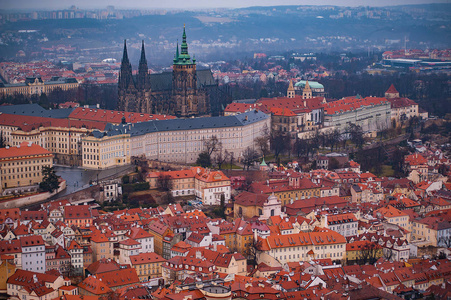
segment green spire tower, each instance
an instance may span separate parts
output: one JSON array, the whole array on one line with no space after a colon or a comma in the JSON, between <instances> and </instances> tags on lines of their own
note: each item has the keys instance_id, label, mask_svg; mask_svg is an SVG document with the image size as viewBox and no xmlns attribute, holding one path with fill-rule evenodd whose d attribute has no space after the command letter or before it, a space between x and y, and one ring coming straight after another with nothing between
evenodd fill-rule
<instances>
[{"instance_id":1,"label":"green spire tower","mask_svg":"<svg viewBox=\"0 0 451 300\"><path fill-rule=\"evenodd\" d=\"M174 64L183 65L188 65L195 64L195 61L191 61L191 57L188 53L188 45L186 39L185 25L184 25L182 37L182 43L180 49L180 55L179 52L178 44L177 42L177 47L176 54L174 60Z\"/></svg>"}]
</instances>

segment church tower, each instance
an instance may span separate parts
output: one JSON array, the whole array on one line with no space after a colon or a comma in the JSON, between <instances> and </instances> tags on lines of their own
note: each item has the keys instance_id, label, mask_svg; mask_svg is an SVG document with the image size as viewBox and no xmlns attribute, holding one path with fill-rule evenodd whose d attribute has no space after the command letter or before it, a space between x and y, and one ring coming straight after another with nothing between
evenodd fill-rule
<instances>
[{"instance_id":1,"label":"church tower","mask_svg":"<svg viewBox=\"0 0 451 300\"><path fill-rule=\"evenodd\" d=\"M292 80L290 80L288 89L287 90L287 97L290 98L295 98L295 89L294 89Z\"/></svg>"},{"instance_id":2,"label":"church tower","mask_svg":"<svg viewBox=\"0 0 451 300\"><path fill-rule=\"evenodd\" d=\"M140 58L138 70L137 84L140 112L152 113L152 109L150 101L151 96L150 95L150 77L148 71L148 67L146 58L145 54L144 41L142 41L141 57Z\"/></svg>"},{"instance_id":3,"label":"church tower","mask_svg":"<svg viewBox=\"0 0 451 300\"><path fill-rule=\"evenodd\" d=\"M311 89L308 81L307 80L305 86L303 90L302 99L311 99L312 97L312 91Z\"/></svg>"},{"instance_id":4,"label":"church tower","mask_svg":"<svg viewBox=\"0 0 451 300\"><path fill-rule=\"evenodd\" d=\"M150 94L150 79L144 47L144 41L142 41L141 60L140 58L139 65L138 74L136 78L133 77L131 64L128 57L126 43L124 40L124 49L118 83L118 109L129 112L152 113L152 106L150 102L151 97Z\"/></svg>"},{"instance_id":5,"label":"church tower","mask_svg":"<svg viewBox=\"0 0 451 300\"><path fill-rule=\"evenodd\" d=\"M175 104L175 112L178 117L187 117L200 114L204 109L205 97L198 97L196 67L196 62L194 58L192 60L188 52L188 47L186 37L185 26L183 27L182 43L180 47L180 53L179 51L178 42L175 56L173 62L173 69L172 92L173 101Z\"/></svg>"},{"instance_id":6,"label":"church tower","mask_svg":"<svg viewBox=\"0 0 451 300\"><path fill-rule=\"evenodd\" d=\"M126 42L124 39L124 44L123 57L122 59L118 82L118 109L128 111L135 111L134 109L136 105L136 87L133 78L132 71L132 67L128 57Z\"/></svg>"}]
</instances>

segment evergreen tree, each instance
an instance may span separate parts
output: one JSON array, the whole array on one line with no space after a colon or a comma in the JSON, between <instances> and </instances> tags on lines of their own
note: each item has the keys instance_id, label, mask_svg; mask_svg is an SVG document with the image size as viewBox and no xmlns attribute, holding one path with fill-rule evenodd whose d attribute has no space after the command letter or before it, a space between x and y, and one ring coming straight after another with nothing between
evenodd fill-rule
<instances>
[{"instance_id":1,"label":"evergreen tree","mask_svg":"<svg viewBox=\"0 0 451 300\"><path fill-rule=\"evenodd\" d=\"M42 173L44 176L42 182L40 183L40 187L43 191L52 193L53 191L57 190L59 186L58 177L55 172L53 167L43 167Z\"/></svg>"}]
</instances>

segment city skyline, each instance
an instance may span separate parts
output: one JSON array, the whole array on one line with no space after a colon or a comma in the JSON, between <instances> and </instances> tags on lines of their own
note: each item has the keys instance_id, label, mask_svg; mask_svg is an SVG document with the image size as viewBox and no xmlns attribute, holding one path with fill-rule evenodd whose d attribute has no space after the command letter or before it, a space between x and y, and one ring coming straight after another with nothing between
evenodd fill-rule
<instances>
[{"instance_id":1,"label":"city skyline","mask_svg":"<svg viewBox=\"0 0 451 300\"><path fill-rule=\"evenodd\" d=\"M309 0L305 1L287 0L280 1L268 0L259 1L253 0L243 2L235 0L229 1L219 1L197 0L188 2L177 0L173 0L162 2L150 2L142 0L138 0L128 1L125 6L123 1L115 0L103 0L92 2L93 1L81 0L76 2L65 0L56 2L51 0L43 0L38 3L27 0L20 0L16 1L10 0L5 0L0 5L0 9L11 10L41 10L66 9L74 5L81 9L91 9L104 8L111 5L118 9L189 9L222 8L240 8L258 6L309 5L318 5L349 6L353 7L362 6L381 7L385 6L410 5L440 3L447 3L450 1L442 0L400 0L395 2L387 0L382 0L377 2L366 0L348 0L344 1L330 0L323 0L319 1Z\"/></svg>"}]
</instances>

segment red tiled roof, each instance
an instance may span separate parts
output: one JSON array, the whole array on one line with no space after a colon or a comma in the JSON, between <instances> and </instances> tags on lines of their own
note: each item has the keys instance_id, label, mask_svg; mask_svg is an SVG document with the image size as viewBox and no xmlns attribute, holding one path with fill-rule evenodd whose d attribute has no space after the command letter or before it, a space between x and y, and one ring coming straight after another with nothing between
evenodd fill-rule
<instances>
[{"instance_id":1,"label":"red tiled roof","mask_svg":"<svg viewBox=\"0 0 451 300\"><path fill-rule=\"evenodd\" d=\"M101 295L106 294L112 292L112 291L109 286L94 276L88 276L85 280L78 285L80 289L81 288L95 295Z\"/></svg>"},{"instance_id":2,"label":"red tiled roof","mask_svg":"<svg viewBox=\"0 0 451 300\"><path fill-rule=\"evenodd\" d=\"M27 116L11 114L1 114L0 125L12 126L13 127L18 127L22 130L27 132L38 128L42 126L46 127L77 128L97 129L101 130L105 129L106 122L83 121L75 120L52 118L41 117L33 116Z\"/></svg>"},{"instance_id":3,"label":"red tiled roof","mask_svg":"<svg viewBox=\"0 0 451 300\"><path fill-rule=\"evenodd\" d=\"M6 160L27 156L41 155L50 156L48 157L53 156L52 153L40 146L35 144L33 144L30 142L23 142L17 147L10 147L0 148L0 159Z\"/></svg>"},{"instance_id":4,"label":"red tiled roof","mask_svg":"<svg viewBox=\"0 0 451 300\"><path fill-rule=\"evenodd\" d=\"M394 84L391 84L387 91L385 92L388 93L398 93L398 92L395 87Z\"/></svg>"},{"instance_id":5,"label":"red tiled roof","mask_svg":"<svg viewBox=\"0 0 451 300\"><path fill-rule=\"evenodd\" d=\"M386 98L370 97L363 98L349 97L323 104L324 108L325 114L331 115L344 112L351 111L358 109L365 106L380 105L388 103Z\"/></svg>"},{"instance_id":6,"label":"red tiled roof","mask_svg":"<svg viewBox=\"0 0 451 300\"><path fill-rule=\"evenodd\" d=\"M130 260L132 265L136 265L143 264L159 262L165 262L166 260L161 256L153 252L148 252L150 253L143 253L136 255L134 255L130 256Z\"/></svg>"}]
</instances>

